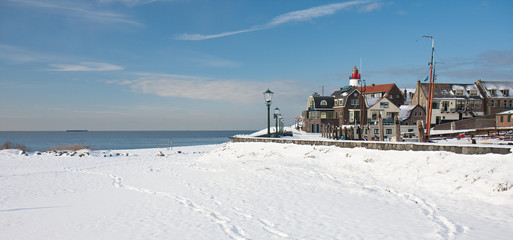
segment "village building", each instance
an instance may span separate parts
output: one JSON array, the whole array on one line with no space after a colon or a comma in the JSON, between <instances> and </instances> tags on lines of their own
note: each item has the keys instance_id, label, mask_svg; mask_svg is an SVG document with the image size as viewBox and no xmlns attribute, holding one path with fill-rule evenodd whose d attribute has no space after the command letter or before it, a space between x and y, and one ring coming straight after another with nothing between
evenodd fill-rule
<instances>
[{"instance_id":1,"label":"village building","mask_svg":"<svg viewBox=\"0 0 513 240\"><path fill-rule=\"evenodd\" d=\"M496 114L496 126L499 127L513 127L513 110L509 110L507 111L501 112Z\"/></svg>"},{"instance_id":2,"label":"village building","mask_svg":"<svg viewBox=\"0 0 513 240\"><path fill-rule=\"evenodd\" d=\"M369 86L361 86L356 88L363 94L364 94L366 99L372 99L379 98L377 99L386 98L388 99L397 106L402 106L405 102L405 97L403 93L396 85L397 84L391 83L393 84L382 84L378 85L372 84Z\"/></svg>"},{"instance_id":3,"label":"village building","mask_svg":"<svg viewBox=\"0 0 513 240\"><path fill-rule=\"evenodd\" d=\"M344 87L332 93L331 96L335 98L334 104L334 108L335 116L338 120L338 126L349 125L355 125L365 123L367 122L366 109L366 105L360 91L357 88L360 83L361 85L361 76L358 72L358 70L355 66L352 71L352 75L350 77L349 86Z\"/></svg>"},{"instance_id":4,"label":"village building","mask_svg":"<svg viewBox=\"0 0 513 240\"><path fill-rule=\"evenodd\" d=\"M338 120L334 116L334 102L335 98L331 96L321 96L315 92L313 95L308 98L307 105L307 110L303 112L303 130L307 132L319 133L321 128L322 124L333 124L338 125Z\"/></svg>"},{"instance_id":5,"label":"village building","mask_svg":"<svg viewBox=\"0 0 513 240\"><path fill-rule=\"evenodd\" d=\"M400 114L400 108L396 105L388 98L383 97L379 99L371 98L373 99L367 99L368 109L367 113L368 119L368 124L378 124L379 116L381 115L384 124L394 124L394 118Z\"/></svg>"},{"instance_id":6,"label":"village building","mask_svg":"<svg viewBox=\"0 0 513 240\"><path fill-rule=\"evenodd\" d=\"M471 118L485 115L483 100L478 88L475 84L457 84L435 83L433 87L433 101L431 123L433 124L437 124ZM417 81L417 87L412 99L412 105L419 105L427 110L427 100L429 84Z\"/></svg>"},{"instance_id":7,"label":"village building","mask_svg":"<svg viewBox=\"0 0 513 240\"><path fill-rule=\"evenodd\" d=\"M426 113L424 108L419 105L402 105L404 106L400 106L400 114L399 118L401 122L401 125L416 125L418 120L421 120L425 125L426 117Z\"/></svg>"},{"instance_id":8,"label":"village building","mask_svg":"<svg viewBox=\"0 0 513 240\"><path fill-rule=\"evenodd\" d=\"M477 80L477 82L475 83L484 99L484 108L486 115L491 115L508 110L513 110L513 82L499 82L485 81Z\"/></svg>"}]
</instances>

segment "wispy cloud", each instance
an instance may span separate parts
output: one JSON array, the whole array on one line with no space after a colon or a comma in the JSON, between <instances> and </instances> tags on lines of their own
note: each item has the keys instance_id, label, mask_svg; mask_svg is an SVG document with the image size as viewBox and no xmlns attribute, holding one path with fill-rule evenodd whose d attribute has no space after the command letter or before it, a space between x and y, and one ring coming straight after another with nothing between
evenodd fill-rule
<instances>
[{"instance_id":1,"label":"wispy cloud","mask_svg":"<svg viewBox=\"0 0 513 240\"><path fill-rule=\"evenodd\" d=\"M383 5L374 1L350 1L346 2L323 5L303 10L295 11L283 14L276 17L267 22L266 24L253 26L249 28L241 30L225 32L207 35L199 34L190 34L186 33L177 35L173 39L180 40L203 40L228 36L243 33L268 29L292 22L299 22L310 21L316 18L332 15L341 10L354 6L360 5L362 6L361 11L370 12L378 9Z\"/></svg>"},{"instance_id":2,"label":"wispy cloud","mask_svg":"<svg viewBox=\"0 0 513 240\"><path fill-rule=\"evenodd\" d=\"M57 61L63 58L62 57L43 53L34 51L16 46L8 45L4 44L0 44L0 59L4 60L11 63L21 64L25 63L43 61Z\"/></svg>"},{"instance_id":3,"label":"wispy cloud","mask_svg":"<svg viewBox=\"0 0 513 240\"><path fill-rule=\"evenodd\" d=\"M142 5L151 3L156 2L171 2L175 0L97 0L101 3L121 3L130 6Z\"/></svg>"},{"instance_id":4,"label":"wispy cloud","mask_svg":"<svg viewBox=\"0 0 513 240\"><path fill-rule=\"evenodd\" d=\"M112 12L104 11L99 11L83 6L74 5L70 5L69 2L44 1L22 0L7 0L24 6L53 10L61 14L66 15L73 17L77 17L91 20L102 23L117 23L133 25L138 26L142 26L142 24L138 22L131 19L127 16L122 14Z\"/></svg>"},{"instance_id":5,"label":"wispy cloud","mask_svg":"<svg viewBox=\"0 0 513 240\"><path fill-rule=\"evenodd\" d=\"M62 64L52 64L48 65L55 68L52 69L47 70L49 71L108 71L123 70L124 68L119 66L106 63L94 62L83 62L78 65Z\"/></svg>"},{"instance_id":6,"label":"wispy cloud","mask_svg":"<svg viewBox=\"0 0 513 240\"><path fill-rule=\"evenodd\" d=\"M206 78L193 76L166 74L144 73L138 73L138 78L134 80L118 81L112 81L108 83L112 84L125 85L130 87L135 92L140 92L148 94L152 94L164 97L175 97L200 100L210 100L235 103L247 103L263 101L263 97L262 92L270 86L279 89L287 89L287 92L283 93L282 96L293 95L299 92L304 93L304 90L293 86L295 85L288 81L262 82L238 80L214 80Z\"/></svg>"}]
</instances>

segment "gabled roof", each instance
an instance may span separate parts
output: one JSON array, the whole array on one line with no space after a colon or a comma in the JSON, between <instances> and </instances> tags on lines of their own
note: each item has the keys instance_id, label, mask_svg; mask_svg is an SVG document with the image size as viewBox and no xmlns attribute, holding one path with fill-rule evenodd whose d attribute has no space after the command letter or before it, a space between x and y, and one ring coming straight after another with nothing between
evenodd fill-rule
<instances>
[{"instance_id":1,"label":"gabled roof","mask_svg":"<svg viewBox=\"0 0 513 240\"><path fill-rule=\"evenodd\" d=\"M400 112L399 117L400 121L402 121L408 119L412 111L417 105L403 105L398 108L400 108Z\"/></svg>"},{"instance_id":2,"label":"gabled roof","mask_svg":"<svg viewBox=\"0 0 513 240\"><path fill-rule=\"evenodd\" d=\"M399 117L400 121L403 121L408 119L409 118L410 118L412 111L418 107L423 110L422 106L418 105L404 105L399 107L400 109Z\"/></svg>"},{"instance_id":3,"label":"gabled roof","mask_svg":"<svg viewBox=\"0 0 513 240\"><path fill-rule=\"evenodd\" d=\"M365 88L365 93L381 93L386 92L384 93L389 93L392 89L396 85L392 83L393 84L388 84L374 85L374 84L369 86L363 87L357 87L357 88L361 93L363 88L364 90Z\"/></svg>"}]
</instances>

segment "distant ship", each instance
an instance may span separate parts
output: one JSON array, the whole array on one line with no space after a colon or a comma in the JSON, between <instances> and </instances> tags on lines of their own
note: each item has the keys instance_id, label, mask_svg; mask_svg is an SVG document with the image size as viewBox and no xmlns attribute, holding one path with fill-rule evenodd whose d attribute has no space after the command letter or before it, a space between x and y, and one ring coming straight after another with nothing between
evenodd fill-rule
<instances>
[{"instance_id":1,"label":"distant ship","mask_svg":"<svg viewBox=\"0 0 513 240\"><path fill-rule=\"evenodd\" d=\"M66 132L88 132L88 130L66 130Z\"/></svg>"}]
</instances>

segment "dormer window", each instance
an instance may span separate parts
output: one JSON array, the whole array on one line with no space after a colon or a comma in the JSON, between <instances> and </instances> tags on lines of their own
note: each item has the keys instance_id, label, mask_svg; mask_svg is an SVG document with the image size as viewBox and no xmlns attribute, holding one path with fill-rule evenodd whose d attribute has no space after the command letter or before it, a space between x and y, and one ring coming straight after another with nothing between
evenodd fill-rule
<instances>
[{"instance_id":1,"label":"dormer window","mask_svg":"<svg viewBox=\"0 0 513 240\"><path fill-rule=\"evenodd\" d=\"M326 100L322 100L320 103L321 106L327 106L327 101Z\"/></svg>"},{"instance_id":2,"label":"dormer window","mask_svg":"<svg viewBox=\"0 0 513 240\"><path fill-rule=\"evenodd\" d=\"M500 90L502 94L504 97L508 97L509 95L509 89L502 89Z\"/></svg>"},{"instance_id":3,"label":"dormer window","mask_svg":"<svg viewBox=\"0 0 513 240\"><path fill-rule=\"evenodd\" d=\"M497 89L489 89L489 91L492 97L493 96L497 96Z\"/></svg>"},{"instance_id":4,"label":"dormer window","mask_svg":"<svg viewBox=\"0 0 513 240\"><path fill-rule=\"evenodd\" d=\"M478 90L476 89L472 89L469 91L469 95L472 96L478 96Z\"/></svg>"},{"instance_id":5,"label":"dormer window","mask_svg":"<svg viewBox=\"0 0 513 240\"><path fill-rule=\"evenodd\" d=\"M464 90L462 89L455 89L454 91L456 96L464 96Z\"/></svg>"}]
</instances>

